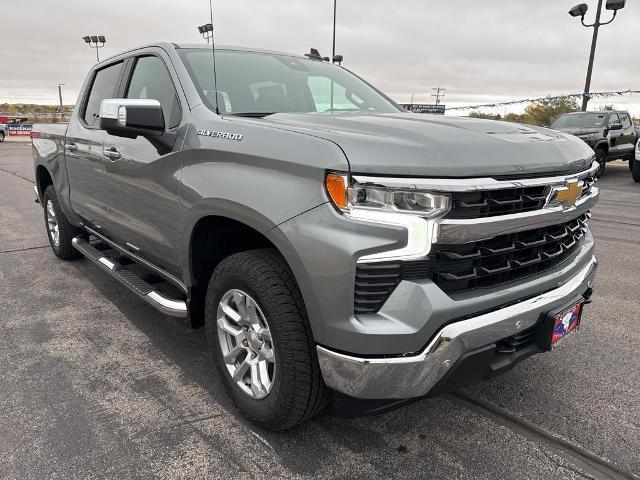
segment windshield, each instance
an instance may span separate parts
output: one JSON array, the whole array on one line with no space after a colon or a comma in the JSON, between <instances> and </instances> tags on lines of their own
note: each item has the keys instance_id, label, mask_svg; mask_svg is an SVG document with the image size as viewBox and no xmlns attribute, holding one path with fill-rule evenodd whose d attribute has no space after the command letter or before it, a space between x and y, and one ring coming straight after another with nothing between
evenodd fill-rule
<instances>
[{"instance_id":1,"label":"windshield","mask_svg":"<svg viewBox=\"0 0 640 480\"><path fill-rule=\"evenodd\" d=\"M550 127L555 129L566 128L603 128L607 117L603 114L592 113L594 114L567 115L561 117Z\"/></svg>"},{"instance_id":2,"label":"windshield","mask_svg":"<svg viewBox=\"0 0 640 480\"><path fill-rule=\"evenodd\" d=\"M283 55L227 50L216 50L216 64L218 95L218 107L221 114L266 114L286 112L315 113L352 112L383 113L395 113L401 110L368 84L343 68L324 62ZM181 49L180 54L201 96L210 109L215 110L216 101L213 74L212 51L203 49Z\"/></svg>"}]
</instances>

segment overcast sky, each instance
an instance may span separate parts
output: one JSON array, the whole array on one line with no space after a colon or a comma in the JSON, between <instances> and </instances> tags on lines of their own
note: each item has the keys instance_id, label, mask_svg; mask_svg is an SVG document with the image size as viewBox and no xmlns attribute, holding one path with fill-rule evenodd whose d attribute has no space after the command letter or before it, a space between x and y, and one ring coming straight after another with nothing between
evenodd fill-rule
<instances>
[{"instance_id":1,"label":"overcast sky","mask_svg":"<svg viewBox=\"0 0 640 480\"><path fill-rule=\"evenodd\" d=\"M416 102L427 102L433 86L447 87L446 105L454 106L578 92L583 89L592 30L581 26L579 21L566 13L579 0L338 0L337 52L345 55L344 65L364 77L399 102L409 101L413 91ZM57 83L64 83L64 103L74 103L85 74L95 60L95 51L88 48L80 38L85 35L104 34L108 41L100 56L107 56L129 48L154 41L203 42L195 27L209 20L208 0L57 0L0 1L0 102L57 103ZM213 0L217 42L221 44L252 46L305 54L311 46L318 48L323 55L330 55L333 0ZM629 0L614 23L601 29L591 91L640 89L640 1ZM640 116L640 95L607 100ZM598 0L587 0L591 8L586 20L592 20Z\"/></svg>"}]
</instances>

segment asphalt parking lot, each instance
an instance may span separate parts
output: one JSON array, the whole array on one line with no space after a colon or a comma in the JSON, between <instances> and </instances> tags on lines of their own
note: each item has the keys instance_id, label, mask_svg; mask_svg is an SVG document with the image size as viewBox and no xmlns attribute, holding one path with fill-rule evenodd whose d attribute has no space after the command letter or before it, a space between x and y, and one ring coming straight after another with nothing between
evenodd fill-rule
<instances>
[{"instance_id":1,"label":"asphalt parking lot","mask_svg":"<svg viewBox=\"0 0 640 480\"><path fill-rule=\"evenodd\" d=\"M34 203L32 166L29 143L0 143L0 477L9 479L84 478L455 478L471 479L640 478L640 465L640 334L638 281L640 276L640 185L633 182L625 162L610 163L600 185L602 197L590 224L596 237L600 269L593 303L587 309L580 332L551 353L530 358L503 376L452 395L426 400L381 416L351 420L340 419L328 412L294 431L276 434L257 429L238 415L226 397L215 372L208 368L203 330L191 330L184 321L166 317L149 307L86 261L63 262L54 257L47 242L41 208Z\"/></svg>"}]
</instances>

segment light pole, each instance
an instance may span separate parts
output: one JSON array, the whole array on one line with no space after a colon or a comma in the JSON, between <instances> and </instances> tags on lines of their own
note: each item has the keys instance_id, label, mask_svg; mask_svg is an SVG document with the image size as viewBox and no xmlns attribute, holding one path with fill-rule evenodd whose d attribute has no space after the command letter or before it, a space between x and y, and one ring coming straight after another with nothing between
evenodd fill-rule
<instances>
[{"instance_id":1,"label":"light pole","mask_svg":"<svg viewBox=\"0 0 640 480\"><path fill-rule=\"evenodd\" d=\"M209 44L211 39L213 35L213 27L212 23L208 23L204 25L202 25L197 27L199 32L202 36L202 37L206 39L208 44Z\"/></svg>"},{"instance_id":2,"label":"light pole","mask_svg":"<svg viewBox=\"0 0 640 480\"><path fill-rule=\"evenodd\" d=\"M94 36L84 36L83 39L87 45L91 47L96 49L96 57L98 63L99 61L99 51L98 53L99 48L103 48L106 41L105 36L101 35L97 36L93 35Z\"/></svg>"},{"instance_id":3,"label":"light pole","mask_svg":"<svg viewBox=\"0 0 640 480\"><path fill-rule=\"evenodd\" d=\"M590 87L591 81L599 28L612 22L616 17L617 11L625 8L626 0L606 0L606 10L613 10L613 17L608 21L604 23L600 22L602 11L603 0L598 0L598 4L595 22L589 25L584 22L584 18L588 10L588 5L584 3L575 6L568 12L572 17L576 17L580 16L582 25L589 28L594 27L587 74L583 96L582 111L586 111L588 102L590 99Z\"/></svg>"},{"instance_id":4,"label":"light pole","mask_svg":"<svg viewBox=\"0 0 640 480\"><path fill-rule=\"evenodd\" d=\"M59 83L58 86L59 99L60 109L60 116L61 122L64 122L64 109L62 95L62 86L64 86L67 84L63 84Z\"/></svg>"}]
</instances>

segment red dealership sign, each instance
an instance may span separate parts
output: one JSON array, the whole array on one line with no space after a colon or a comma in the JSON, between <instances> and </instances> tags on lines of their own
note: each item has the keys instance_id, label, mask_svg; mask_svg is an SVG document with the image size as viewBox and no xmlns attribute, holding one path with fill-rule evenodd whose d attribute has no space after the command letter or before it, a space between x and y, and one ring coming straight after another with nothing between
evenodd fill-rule
<instances>
[{"instance_id":1,"label":"red dealership sign","mask_svg":"<svg viewBox=\"0 0 640 480\"><path fill-rule=\"evenodd\" d=\"M7 124L7 132L9 136L30 136L33 126L29 124Z\"/></svg>"}]
</instances>

